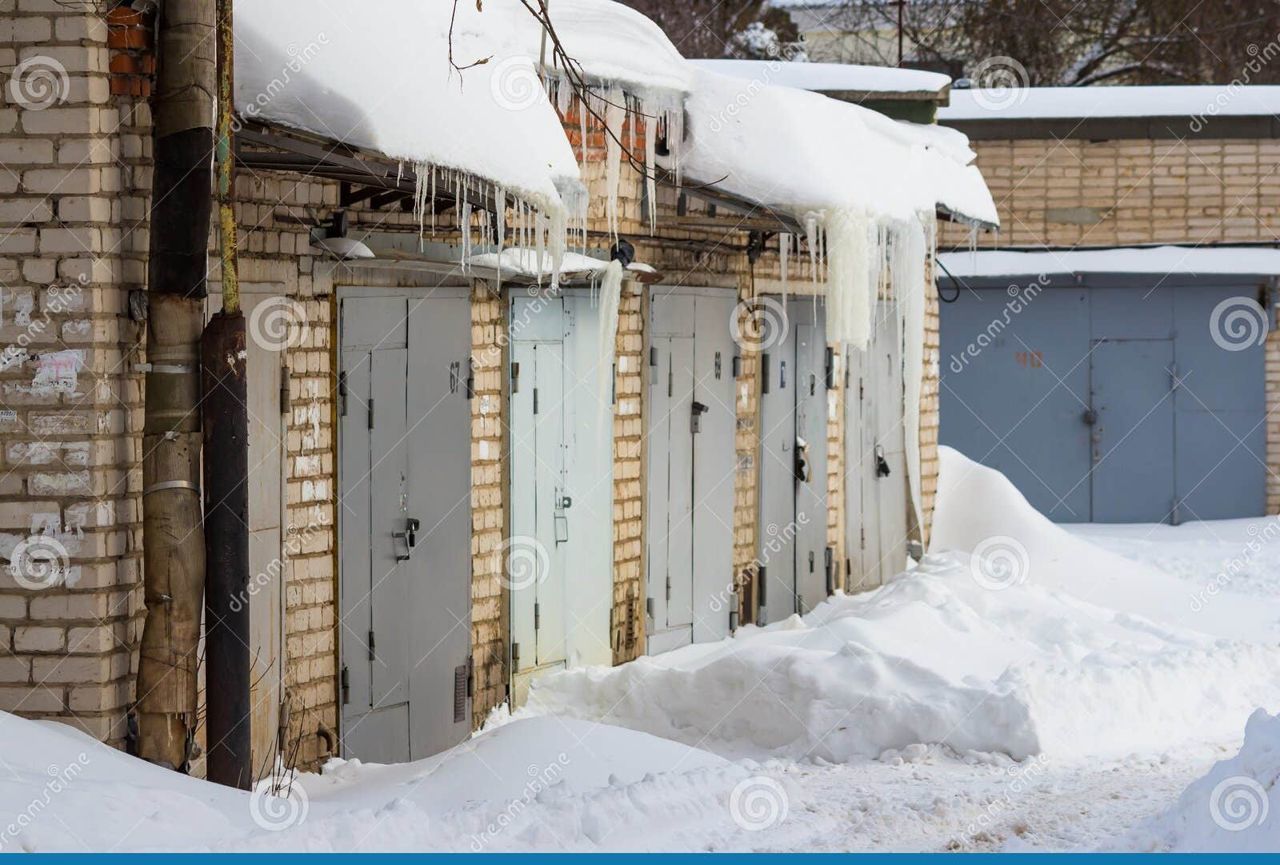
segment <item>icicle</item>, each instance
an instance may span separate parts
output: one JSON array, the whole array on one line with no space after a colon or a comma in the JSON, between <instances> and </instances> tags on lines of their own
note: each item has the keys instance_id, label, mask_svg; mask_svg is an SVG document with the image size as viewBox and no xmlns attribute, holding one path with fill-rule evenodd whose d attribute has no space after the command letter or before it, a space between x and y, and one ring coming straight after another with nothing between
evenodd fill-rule
<instances>
[{"instance_id":1,"label":"icicle","mask_svg":"<svg viewBox=\"0 0 1280 865\"><path fill-rule=\"evenodd\" d=\"M784 318L787 306L789 285L789 260L792 235L784 232L779 234L779 251L780 273L782 285L782 298Z\"/></svg>"},{"instance_id":2,"label":"icicle","mask_svg":"<svg viewBox=\"0 0 1280 865\"><path fill-rule=\"evenodd\" d=\"M656 232L657 194L656 173L657 169L656 160L656 140L657 136L656 123L652 120L646 120L644 149L646 193L648 206L648 217L651 237Z\"/></svg>"},{"instance_id":3,"label":"icicle","mask_svg":"<svg viewBox=\"0 0 1280 865\"><path fill-rule=\"evenodd\" d=\"M816 249L818 241L818 234L817 219L815 214L810 213L806 217L805 226L806 242L809 259L811 278L815 291L818 283L816 255Z\"/></svg>"},{"instance_id":4,"label":"icicle","mask_svg":"<svg viewBox=\"0 0 1280 865\"><path fill-rule=\"evenodd\" d=\"M460 215L462 234L462 256L464 273L467 271L473 243L471 217L471 205L464 201L461 207Z\"/></svg>"},{"instance_id":5,"label":"icicle","mask_svg":"<svg viewBox=\"0 0 1280 865\"><path fill-rule=\"evenodd\" d=\"M873 276L873 243L869 221L862 213L838 209L826 226L830 239L827 324L829 343L842 344L865 350L869 342L877 283Z\"/></svg>"},{"instance_id":6,"label":"icicle","mask_svg":"<svg viewBox=\"0 0 1280 865\"><path fill-rule=\"evenodd\" d=\"M545 217L539 212L535 218L535 255L537 278L538 285L542 285L542 276L546 266L546 246Z\"/></svg>"},{"instance_id":7,"label":"icicle","mask_svg":"<svg viewBox=\"0 0 1280 865\"><path fill-rule=\"evenodd\" d=\"M607 200L606 208L608 229L612 237L616 242L619 228L618 205L622 152L622 126L626 114L621 92L615 88L610 93L604 113L606 129L606 178Z\"/></svg>"},{"instance_id":8,"label":"icicle","mask_svg":"<svg viewBox=\"0 0 1280 865\"><path fill-rule=\"evenodd\" d=\"M495 207L495 238L498 252L500 256L503 249L505 238L505 215L506 199L505 190L500 186L495 186L495 193L494 197Z\"/></svg>"},{"instance_id":9,"label":"icicle","mask_svg":"<svg viewBox=\"0 0 1280 865\"><path fill-rule=\"evenodd\" d=\"M599 283L599 327L597 353L597 366L599 389L599 425L601 435L611 437L611 431L605 421L612 418L613 367L615 355L621 287L624 272L621 263L615 259L610 261L603 271Z\"/></svg>"}]
</instances>

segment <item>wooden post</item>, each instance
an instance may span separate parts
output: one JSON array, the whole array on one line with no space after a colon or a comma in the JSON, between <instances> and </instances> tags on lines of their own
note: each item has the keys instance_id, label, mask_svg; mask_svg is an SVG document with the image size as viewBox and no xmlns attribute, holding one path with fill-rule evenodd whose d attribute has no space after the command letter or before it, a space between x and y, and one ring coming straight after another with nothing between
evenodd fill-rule
<instances>
[{"instance_id":1,"label":"wooden post","mask_svg":"<svg viewBox=\"0 0 1280 865\"><path fill-rule=\"evenodd\" d=\"M159 38L159 72L154 103L154 177L150 224L148 288L147 372L145 386L143 474L144 595L147 614L141 642L136 705L139 757L184 772L192 755L197 723L197 660L205 570L200 483L199 348L205 313L207 250L210 217L213 98L215 80L213 0L170 0L161 7Z\"/></svg>"},{"instance_id":2,"label":"wooden post","mask_svg":"<svg viewBox=\"0 0 1280 865\"><path fill-rule=\"evenodd\" d=\"M204 462L207 584L206 604L208 780L247 790L252 782L250 696L248 516L247 334L239 296L234 203L234 158L232 143L234 105L232 0L217 0L217 39L218 107L215 151L222 282L222 310L213 316L204 334L202 353L204 393L201 405L208 458Z\"/></svg>"}]
</instances>

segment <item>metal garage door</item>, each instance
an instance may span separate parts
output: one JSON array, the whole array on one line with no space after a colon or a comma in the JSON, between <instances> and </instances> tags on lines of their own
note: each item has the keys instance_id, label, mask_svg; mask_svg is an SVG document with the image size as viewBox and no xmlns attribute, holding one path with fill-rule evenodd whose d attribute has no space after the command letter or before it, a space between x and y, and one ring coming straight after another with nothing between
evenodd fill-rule
<instances>
[{"instance_id":1,"label":"metal garage door","mask_svg":"<svg viewBox=\"0 0 1280 865\"><path fill-rule=\"evenodd\" d=\"M828 596L826 541L827 507L827 402L828 378L824 305L805 298L793 300L788 307L786 338L760 355L761 375L760 565L762 570L760 623L778 622L795 613L805 614Z\"/></svg>"},{"instance_id":2,"label":"metal garage door","mask_svg":"<svg viewBox=\"0 0 1280 865\"><path fill-rule=\"evenodd\" d=\"M470 305L466 289L437 288L429 291L349 289L341 300L340 411L340 569L343 729L343 754L368 761L397 762L425 757L456 744L471 732L468 690L470 651L470 410L468 393Z\"/></svg>"},{"instance_id":3,"label":"metal garage door","mask_svg":"<svg viewBox=\"0 0 1280 865\"><path fill-rule=\"evenodd\" d=\"M736 296L725 289L696 289L655 286L650 299L650 358L648 458L648 650L652 655L690 643L720 640L729 634L731 597L733 590L733 519L736 417L733 368L734 346L728 327L734 313Z\"/></svg>"},{"instance_id":4,"label":"metal garage door","mask_svg":"<svg viewBox=\"0 0 1280 865\"><path fill-rule=\"evenodd\" d=\"M1147 277L1095 274L1077 279L1063 277L1027 291L1037 277L968 281L955 301L942 306L941 442L1005 473L1036 508L1060 522L1173 522L1255 516L1265 509L1264 364L1261 342L1231 340L1223 312L1235 309L1260 322L1259 278Z\"/></svg>"}]
</instances>

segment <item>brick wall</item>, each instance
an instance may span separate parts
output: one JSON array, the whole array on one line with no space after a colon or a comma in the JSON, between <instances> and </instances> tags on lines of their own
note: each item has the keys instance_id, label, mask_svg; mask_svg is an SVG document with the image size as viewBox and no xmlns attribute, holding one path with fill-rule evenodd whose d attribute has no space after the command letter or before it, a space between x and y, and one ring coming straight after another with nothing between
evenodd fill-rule
<instances>
[{"instance_id":1,"label":"brick wall","mask_svg":"<svg viewBox=\"0 0 1280 865\"><path fill-rule=\"evenodd\" d=\"M109 90L106 22L81 8L52 0L9 1L0 33L0 67L6 69L0 113L0 351L0 434L0 555L17 569L0 568L0 709L65 721L103 740L121 744L140 620L140 440L140 377L132 371L143 330L129 315L128 293L140 270L123 220L137 211L133 187L150 182L141 143L117 133L121 123L150 122L143 106L113 103Z\"/></svg>"},{"instance_id":2,"label":"brick wall","mask_svg":"<svg viewBox=\"0 0 1280 865\"><path fill-rule=\"evenodd\" d=\"M1182 141L1152 140L980 140L972 142L979 166L996 202L1001 220L1001 231L980 237L981 246L1107 246L1154 243L1234 243L1256 241L1274 243L1280 230L1280 140L1222 140L1195 138ZM968 235L955 226L943 231L942 246L965 244Z\"/></svg>"},{"instance_id":3,"label":"brick wall","mask_svg":"<svg viewBox=\"0 0 1280 865\"><path fill-rule=\"evenodd\" d=\"M645 652L644 634L646 595L644 583L646 472L645 351L646 293L642 284L632 279L623 283L616 346L616 395L613 427L613 521L614 553L613 606L611 614L611 640L615 665L632 660Z\"/></svg>"}]
</instances>

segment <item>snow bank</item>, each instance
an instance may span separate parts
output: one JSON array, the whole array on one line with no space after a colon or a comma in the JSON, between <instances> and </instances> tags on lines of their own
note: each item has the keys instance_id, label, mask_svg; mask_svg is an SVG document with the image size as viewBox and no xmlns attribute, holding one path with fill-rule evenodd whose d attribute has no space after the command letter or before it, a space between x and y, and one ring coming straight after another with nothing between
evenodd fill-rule
<instances>
[{"instance_id":1,"label":"snow bank","mask_svg":"<svg viewBox=\"0 0 1280 865\"><path fill-rule=\"evenodd\" d=\"M1037 87L1008 90L961 89L952 91L950 106L939 109L938 122L992 119L1062 119L1124 117L1269 116L1280 113L1280 86L1245 86L1228 85Z\"/></svg>"},{"instance_id":2,"label":"snow bank","mask_svg":"<svg viewBox=\"0 0 1280 865\"><path fill-rule=\"evenodd\" d=\"M536 682L524 715L553 714L606 721L711 749L727 756L813 758L841 762L923 743L945 745L958 752L1002 752L1018 760L1041 752L1059 757L1111 757L1190 742L1228 740L1256 706L1280 706L1280 652L1274 636L1280 605L1221 595L1219 608L1190 614L1181 583L1150 568L1099 549L1062 531L1035 512L1002 476L944 449L933 545L938 552L876 591L853 597L837 596L809 614L762 628L746 627L724 642L690 647L611 669L591 668L560 673Z\"/></svg>"},{"instance_id":3,"label":"snow bank","mask_svg":"<svg viewBox=\"0 0 1280 865\"><path fill-rule=\"evenodd\" d=\"M1026 252L991 250L940 254L939 259L952 276L964 278L1018 276L1037 274L1105 273L1154 274L1221 274L1268 275L1280 272L1280 249L1256 247L1207 246L1193 247L1161 246L1091 250L1030 251Z\"/></svg>"},{"instance_id":4,"label":"snow bank","mask_svg":"<svg viewBox=\"0 0 1280 865\"><path fill-rule=\"evenodd\" d=\"M514 0L497 0L478 13L473 3L458 4L453 41L454 60L463 66L489 57L488 62L457 74L447 62L451 3L384 0L354 15L350 8L296 0L247 3L236 13L236 96L241 116L296 128L413 163L458 170L489 181L549 211L561 207L561 193L579 188L579 170L560 122L541 85L528 46L533 18Z\"/></svg>"},{"instance_id":5,"label":"snow bank","mask_svg":"<svg viewBox=\"0 0 1280 865\"><path fill-rule=\"evenodd\" d=\"M451 851L647 849L689 849L711 829L728 836L735 829L728 804L734 788L751 773L706 752L616 727L550 718L513 722L428 760L388 767L334 760L322 775L300 775L288 799L237 791L164 770L110 748L59 724L29 721L0 712L0 839L0 851L129 851L146 850L283 851Z\"/></svg>"},{"instance_id":6,"label":"snow bank","mask_svg":"<svg viewBox=\"0 0 1280 865\"><path fill-rule=\"evenodd\" d=\"M1272 643L1280 639L1280 601L1264 602L1232 592L1223 592L1209 605L1198 603L1183 581L1145 564L1121 557L1072 534L1035 510L1001 472L975 463L953 449L941 446L939 481L930 550L984 554L1008 565L1029 582L1049 590L1069 593L1076 598L1157 622L1213 636Z\"/></svg>"},{"instance_id":7,"label":"snow bank","mask_svg":"<svg viewBox=\"0 0 1280 865\"><path fill-rule=\"evenodd\" d=\"M1123 850L1147 852L1159 851L1247 853L1274 853L1280 849L1280 718L1259 710L1248 719L1243 746L1235 757L1220 762L1204 777L1190 785L1171 809L1141 824L1125 836L1116 846Z\"/></svg>"}]
</instances>

